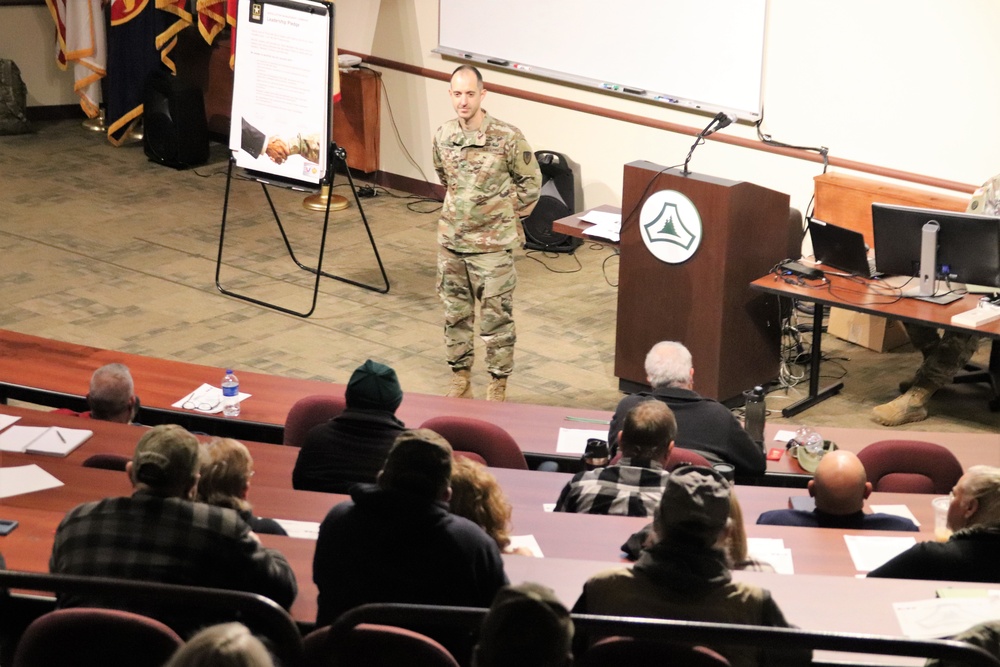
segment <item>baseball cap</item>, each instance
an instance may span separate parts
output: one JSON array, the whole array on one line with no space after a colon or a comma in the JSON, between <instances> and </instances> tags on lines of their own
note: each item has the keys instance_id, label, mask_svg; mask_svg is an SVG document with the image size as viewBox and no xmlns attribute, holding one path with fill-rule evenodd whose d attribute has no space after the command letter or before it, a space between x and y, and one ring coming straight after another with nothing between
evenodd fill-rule
<instances>
[{"instance_id":1,"label":"baseball cap","mask_svg":"<svg viewBox=\"0 0 1000 667\"><path fill-rule=\"evenodd\" d=\"M134 453L132 474L134 482L140 482L155 489L170 490L176 487L183 487L191 483L197 471L199 462L199 444L197 439L183 427L173 424L152 427L138 441Z\"/></svg>"},{"instance_id":2,"label":"baseball cap","mask_svg":"<svg viewBox=\"0 0 1000 667\"><path fill-rule=\"evenodd\" d=\"M687 465L676 468L667 479L661 501L658 520L661 529L667 532L676 532L711 541L715 539L725 526L730 512L730 487L728 482L719 472L704 466Z\"/></svg>"}]
</instances>

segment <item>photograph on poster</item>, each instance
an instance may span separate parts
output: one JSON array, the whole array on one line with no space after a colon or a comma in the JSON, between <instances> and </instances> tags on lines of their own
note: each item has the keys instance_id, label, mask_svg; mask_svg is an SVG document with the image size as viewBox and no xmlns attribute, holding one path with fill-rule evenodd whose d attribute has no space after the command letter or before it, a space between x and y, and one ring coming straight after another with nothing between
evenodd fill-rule
<instances>
[{"instance_id":1,"label":"photograph on poster","mask_svg":"<svg viewBox=\"0 0 1000 667\"><path fill-rule=\"evenodd\" d=\"M326 174L330 129L332 10L330 6L310 0L255 0L241 5L238 19L232 117L241 121L232 125L229 145L239 167L289 180L318 184Z\"/></svg>"}]
</instances>

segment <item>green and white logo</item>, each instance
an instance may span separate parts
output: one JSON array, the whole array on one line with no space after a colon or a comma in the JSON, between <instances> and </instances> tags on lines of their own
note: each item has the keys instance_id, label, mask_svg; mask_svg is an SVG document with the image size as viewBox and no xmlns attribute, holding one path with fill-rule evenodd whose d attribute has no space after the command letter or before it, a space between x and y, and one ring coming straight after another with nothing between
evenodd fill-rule
<instances>
[{"instance_id":1,"label":"green and white logo","mask_svg":"<svg viewBox=\"0 0 1000 667\"><path fill-rule=\"evenodd\" d=\"M641 235L646 246L654 256L665 263L680 264L692 257L699 247L702 236L702 222L698 210L688 197L678 191L664 190L655 193L649 197L643 205L640 214Z\"/></svg>"}]
</instances>

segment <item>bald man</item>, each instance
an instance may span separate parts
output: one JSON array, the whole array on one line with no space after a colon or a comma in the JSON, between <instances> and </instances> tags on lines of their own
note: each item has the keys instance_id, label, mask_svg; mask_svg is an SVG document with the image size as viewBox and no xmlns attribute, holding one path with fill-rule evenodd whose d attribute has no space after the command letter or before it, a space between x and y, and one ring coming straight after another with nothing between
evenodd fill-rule
<instances>
[{"instance_id":1,"label":"bald man","mask_svg":"<svg viewBox=\"0 0 1000 667\"><path fill-rule=\"evenodd\" d=\"M918 531L917 527L911 520L890 514L878 513L866 514L863 510L864 502L872 492L872 484L868 482L864 466L854 453L842 449L825 454L816 470L814 477L808 484L808 492L815 500L815 507L812 511L793 509L784 509L768 511L761 514L756 523L762 525L777 525L851 529Z\"/></svg>"}]
</instances>

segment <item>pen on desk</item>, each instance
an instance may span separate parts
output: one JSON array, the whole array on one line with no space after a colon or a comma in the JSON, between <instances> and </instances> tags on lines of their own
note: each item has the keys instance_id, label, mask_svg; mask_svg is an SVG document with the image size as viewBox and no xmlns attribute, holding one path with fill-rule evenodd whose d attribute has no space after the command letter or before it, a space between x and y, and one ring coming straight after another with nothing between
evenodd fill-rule
<instances>
[{"instance_id":1,"label":"pen on desk","mask_svg":"<svg viewBox=\"0 0 1000 667\"><path fill-rule=\"evenodd\" d=\"M64 437L61 432L57 429L56 428L56 433L59 438L61 442L66 443L66 441Z\"/></svg>"},{"instance_id":2,"label":"pen on desk","mask_svg":"<svg viewBox=\"0 0 1000 667\"><path fill-rule=\"evenodd\" d=\"M570 416L566 416L564 420L579 422L599 424L606 425L610 425L610 420L605 420L589 418Z\"/></svg>"}]
</instances>

